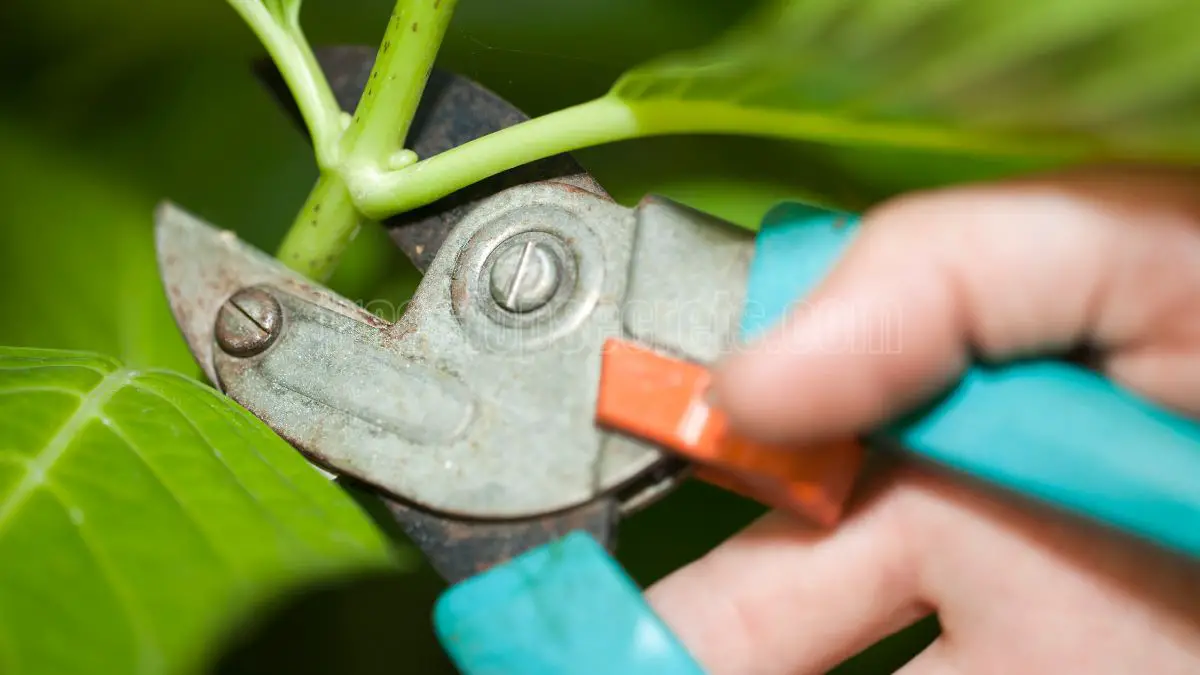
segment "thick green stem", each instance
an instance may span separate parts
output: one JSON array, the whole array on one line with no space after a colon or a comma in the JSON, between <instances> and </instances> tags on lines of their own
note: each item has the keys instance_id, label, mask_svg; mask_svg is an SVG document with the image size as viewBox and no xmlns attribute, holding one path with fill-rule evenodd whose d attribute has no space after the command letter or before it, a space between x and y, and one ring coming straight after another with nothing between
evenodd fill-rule
<instances>
[{"instance_id":1,"label":"thick green stem","mask_svg":"<svg viewBox=\"0 0 1200 675\"><path fill-rule=\"evenodd\" d=\"M347 165L383 166L402 148L425 87L426 82L454 10L456 0L400 0L397 4L369 79L351 125L343 137L342 147Z\"/></svg>"},{"instance_id":2,"label":"thick green stem","mask_svg":"<svg viewBox=\"0 0 1200 675\"><path fill-rule=\"evenodd\" d=\"M370 77L350 125L341 138L338 166L324 172L276 254L286 265L314 279L325 280L331 275L345 250L365 220L352 201L343 176L360 171L381 172L386 169L395 169L416 161L415 155L402 147L419 103L430 71L452 15L456 0L398 0Z\"/></svg>"},{"instance_id":3,"label":"thick green stem","mask_svg":"<svg viewBox=\"0 0 1200 675\"><path fill-rule=\"evenodd\" d=\"M345 183L341 176L333 173L324 173L319 179L279 249L277 256L284 264L306 276L318 281L326 281L333 272L341 255L362 226L367 222L353 203Z\"/></svg>"}]
</instances>

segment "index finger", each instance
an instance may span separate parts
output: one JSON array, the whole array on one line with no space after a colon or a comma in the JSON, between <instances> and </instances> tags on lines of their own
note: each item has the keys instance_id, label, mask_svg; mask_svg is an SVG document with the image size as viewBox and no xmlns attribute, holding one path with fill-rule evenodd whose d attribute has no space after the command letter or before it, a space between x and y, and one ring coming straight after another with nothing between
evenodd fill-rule
<instances>
[{"instance_id":1,"label":"index finger","mask_svg":"<svg viewBox=\"0 0 1200 675\"><path fill-rule=\"evenodd\" d=\"M904 198L865 215L859 238L824 283L777 328L718 367L714 381L714 397L741 431L765 439L810 442L859 433L919 405L951 383L977 354L998 360L1031 353L1059 352L1080 344L1096 345L1108 356L1105 365L1116 380L1169 406L1196 412L1200 391L1200 287L1200 174L1191 171L1103 169L983 186L938 191ZM870 344L882 321L895 325L898 349L870 350L844 347Z\"/></svg>"}]
</instances>

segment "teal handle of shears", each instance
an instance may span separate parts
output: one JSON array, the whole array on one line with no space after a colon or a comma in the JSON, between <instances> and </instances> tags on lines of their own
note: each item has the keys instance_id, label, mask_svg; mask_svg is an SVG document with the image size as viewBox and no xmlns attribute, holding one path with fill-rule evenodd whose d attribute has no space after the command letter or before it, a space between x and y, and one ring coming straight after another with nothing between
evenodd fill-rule
<instances>
[{"instance_id":1,"label":"teal handle of shears","mask_svg":"<svg viewBox=\"0 0 1200 675\"><path fill-rule=\"evenodd\" d=\"M922 410L873 434L875 439L898 445L905 451L995 485L1109 525L1182 553L1200 557L1200 424L1159 408L1091 371L1062 361L1046 359L992 367L979 364L969 369L953 389ZM857 217L790 204L778 207L767 217L759 234L749 280L743 339L749 339L780 321L797 301L807 297L838 261L859 230ZM890 346L902 351L903 343Z\"/></svg>"},{"instance_id":2,"label":"teal handle of shears","mask_svg":"<svg viewBox=\"0 0 1200 675\"><path fill-rule=\"evenodd\" d=\"M475 675L704 675L704 670L646 602L638 586L600 544L583 532L576 532L539 547L452 587L439 599L434 612L434 626L440 642L462 674Z\"/></svg>"}]
</instances>

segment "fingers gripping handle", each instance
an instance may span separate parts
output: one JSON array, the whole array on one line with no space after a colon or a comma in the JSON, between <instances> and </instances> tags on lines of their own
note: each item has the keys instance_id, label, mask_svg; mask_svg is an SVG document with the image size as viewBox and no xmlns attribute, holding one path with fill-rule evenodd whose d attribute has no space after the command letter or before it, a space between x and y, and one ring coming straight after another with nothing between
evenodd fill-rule
<instances>
[{"instance_id":1,"label":"fingers gripping handle","mask_svg":"<svg viewBox=\"0 0 1200 675\"><path fill-rule=\"evenodd\" d=\"M1088 370L1057 360L1039 360L994 367L975 365L952 390L920 411L871 435L873 440L899 445L907 451L982 480L1088 517L1194 556L1200 556L1200 424L1161 409ZM750 274L743 337L749 340L771 326L814 289L835 265L858 231L857 217L787 204L774 210L763 224ZM902 342L883 346L903 350Z\"/></svg>"},{"instance_id":2,"label":"fingers gripping handle","mask_svg":"<svg viewBox=\"0 0 1200 675\"><path fill-rule=\"evenodd\" d=\"M1006 488L1117 527L1186 553L1200 556L1200 425L1156 408L1092 372L1061 362L1045 360L998 367L977 366L969 370L954 388L922 410L873 434L874 439ZM704 671L643 600L639 590L601 546L577 532L455 586L440 599L434 616L439 638L463 673L638 673L701 675ZM789 204L774 211L763 225L750 275L743 334L748 340L778 322L827 275L857 233L856 218Z\"/></svg>"}]
</instances>

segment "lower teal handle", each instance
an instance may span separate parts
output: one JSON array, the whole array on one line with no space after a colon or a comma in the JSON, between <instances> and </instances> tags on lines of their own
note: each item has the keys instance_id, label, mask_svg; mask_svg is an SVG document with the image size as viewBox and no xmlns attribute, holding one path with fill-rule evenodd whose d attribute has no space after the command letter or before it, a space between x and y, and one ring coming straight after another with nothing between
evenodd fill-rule
<instances>
[{"instance_id":1,"label":"lower teal handle","mask_svg":"<svg viewBox=\"0 0 1200 675\"><path fill-rule=\"evenodd\" d=\"M1200 424L1156 407L1091 371L1058 360L1042 360L995 367L976 365L945 396L923 410L874 434L876 440L899 445L906 451L996 485L1057 506L1193 556L1200 556ZM749 339L776 323L826 276L860 229L856 217L797 205L783 205L770 213L760 232L750 275L742 337Z\"/></svg>"},{"instance_id":2,"label":"lower teal handle","mask_svg":"<svg viewBox=\"0 0 1200 675\"><path fill-rule=\"evenodd\" d=\"M452 587L440 597L434 611L434 624L440 642L463 675L704 675L704 671L646 603L640 589L603 547L582 530L532 550Z\"/></svg>"}]
</instances>

